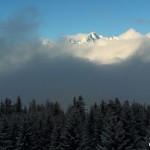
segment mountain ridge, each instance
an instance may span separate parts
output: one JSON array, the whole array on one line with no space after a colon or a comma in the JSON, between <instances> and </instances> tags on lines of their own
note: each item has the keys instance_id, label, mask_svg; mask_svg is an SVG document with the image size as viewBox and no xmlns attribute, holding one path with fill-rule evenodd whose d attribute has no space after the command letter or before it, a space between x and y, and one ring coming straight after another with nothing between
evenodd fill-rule
<instances>
[{"instance_id":1,"label":"mountain ridge","mask_svg":"<svg viewBox=\"0 0 150 150\"><path fill-rule=\"evenodd\" d=\"M88 34L78 34L73 36L69 36L65 38L65 41L69 42L73 44L79 44L79 45L87 43L92 43L97 42L97 41L102 39L109 40L116 40L120 39L116 36L107 37L100 34L99 36L96 32L91 32Z\"/></svg>"},{"instance_id":2,"label":"mountain ridge","mask_svg":"<svg viewBox=\"0 0 150 150\"><path fill-rule=\"evenodd\" d=\"M122 40L133 39L143 37L143 35L136 31L136 30L132 28L123 33L117 36L104 36L100 34L98 34L95 32L91 32L87 34L81 33L76 34L72 35L67 35L63 37L63 42L68 43L80 45L85 44L91 43L95 43L100 40ZM48 39L44 39L43 41L42 39L42 45L50 45L55 42L52 41ZM150 38L150 33L144 36L146 36L146 37Z\"/></svg>"}]
</instances>

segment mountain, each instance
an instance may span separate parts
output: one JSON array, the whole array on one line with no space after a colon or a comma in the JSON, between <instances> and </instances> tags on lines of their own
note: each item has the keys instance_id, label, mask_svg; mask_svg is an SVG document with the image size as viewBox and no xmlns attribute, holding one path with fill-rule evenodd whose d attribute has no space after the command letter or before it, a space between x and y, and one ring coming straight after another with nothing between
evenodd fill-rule
<instances>
[{"instance_id":1,"label":"mountain","mask_svg":"<svg viewBox=\"0 0 150 150\"><path fill-rule=\"evenodd\" d=\"M101 39L110 40L118 40L118 37L114 36L110 37L104 37L103 35L99 35L95 32L92 32L88 34L78 34L70 36L71 35L64 37L64 41L68 43L68 42L73 44L77 44L81 45L82 44L89 43L93 42L93 43ZM43 40L42 42L42 45L51 45L52 41L45 39L47 40Z\"/></svg>"},{"instance_id":2,"label":"mountain","mask_svg":"<svg viewBox=\"0 0 150 150\"><path fill-rule=\"evenodd\" d=\"M48 39L41 39L41 45L44 46L54 46L55 44L56 43Z\"/></svg>"},{"instance_id":3,"label":"mountain","mask_svg":"<svg viewBox=\"0 0 150 150\"><path fill-rule=\"evenodd\" d=\"M85 42L94 42L99 39L100 39L100 35L99 37L95 32L91 32L85 39L82 40Z\"/></svg>"},{"instance_id":4,"label":"mountain","mask_svg":"<svg viewBox=\"0 0 150 150\"><path fill-rule=\"evenodd\" d=\"M119 38L115 36L110 37L106 37L102 35L98 35L96 32L92 32L88 34L79 34L71 36L66 37L65 41L66 39L66 41L71 43L74 44L81 44L95 42L102 39L109 40L118 40Z\"/></svg>"},{"instance_id":5,"label":"mountain","mask_svg":"<svg viewBox=\"0 0 150 150\"><path fill-rule=\"evenodd\" d=\"M100 39L104 37L101 35L99 36L96 32L92 32L88 34L82 34L80 37L79 35L69 36L66 38L66 41L68 41L72 43L73 44L80 44L92 42L95 42Z\"/></svg>"}]
</instances>

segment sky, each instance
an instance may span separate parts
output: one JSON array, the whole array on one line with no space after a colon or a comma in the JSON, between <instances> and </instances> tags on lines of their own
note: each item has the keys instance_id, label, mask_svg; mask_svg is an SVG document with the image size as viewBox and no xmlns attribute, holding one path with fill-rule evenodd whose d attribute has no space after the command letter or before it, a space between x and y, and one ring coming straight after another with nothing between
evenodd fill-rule
<instances>
[{"instance_id":1,"label":"sky","mask_svg":"<svg viewBox=\"0 0 150 150\"><path fill-rule=\"evenodd\" d=\"M144 34L148 33L149 31L150 18L149 17L150 12L149 7L150 2L147 0L140 1L142 0L129 0L123 1L117 0L111 1L113 0L91 0L93 1L85 0L75 0L77 1L69 0L62 0L64 1L56 0L28 0L24 1L14 0L13 1L7 0L1 0L0 11L1 9L0 16L1 18L9 16L13 12L23 9L27 12L29 7L36 10L38 14L39 24L39 32L41 36L45 38L45 37L49 38L53 40L58 40L62 36L69 34L84 33L88 33L94 31L98 33L98 34L102 34L106 36L118 35L127 30L133 28L138 31Z\"/></svg>"},{"instance_id":2,"label":"sky","mask_svg":"<svg viewBox=\"0 0 150 150\"><path fill-rule=\"evenodd\" d=\"M131 101L135 100L144 103L149 103L150 95L149 89L150 89L150 33L149 26L150 22L149 13L149 0L138 1L132 0L133 1L107 0L79 1L65 0L61 1L53 0L28 0L24 1L16 0L11 1L5 0L1 0L0 10L0 100L9 97L15 100L18 95L22 98L23 102L27 104L34 98L39 102L50 100L57 101L65 107L71 103L74 96L82 95L85 99L88 106L101 100L114 99L116 96L122 100L128 99ZM101 39L96 41L83 44L73 44L68 42L67 39L70 38L82 40L82 38L87 36L92 31L105 36L115 36L115 39ZM50 43L46 45L42 45L42 39L49 39Z\"/></svg>"}]
</instances>

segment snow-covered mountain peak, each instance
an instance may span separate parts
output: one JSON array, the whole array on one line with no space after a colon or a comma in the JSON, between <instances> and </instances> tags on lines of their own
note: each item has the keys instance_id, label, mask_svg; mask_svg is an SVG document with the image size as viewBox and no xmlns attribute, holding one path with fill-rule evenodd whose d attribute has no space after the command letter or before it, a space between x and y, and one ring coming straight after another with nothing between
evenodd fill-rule
<instances>
[{"instance_id":1,"label":"snow-covered mountain peak","mask_svg":"<svg viewBox=\"0 0 150 150\"><path fill-rule=\"evenodd\" d=\"M91 32L88 37L92 38L92 39L96 40L100 38L97 34L96 32Z\"/></svg>"},{"instance_id":2,"label":"snow-covered mountain peak","mask_svg":"<svg viewBox=\"0 0 150 150\"><path fill-rule=\"evenodd\" d=\"M94 42L99 39L101 38L95 33L97 32L91 32L91 33L86 36L88 37L86 37L81 40L83 44L85 41L86 43L90 42Z\"/></svg>"},{"instance_id":3,"label":"snow-covered mountain peak","mask_svg":"<svg viewBox=\"0 0 150 150\"><path fill-rule=\"evenodd\" d=\"M83 44L92 43L98 42L97 41L102 39L105 40L118 40L119 38L115 36L110 37L106 37L102 35L99 35L95 32L90 32L89 34L77 33L79 34L72 35L68 35L64 37L64 41L68 43L75 44L79 44L79 45ZM44 40L42 44L43 45L51 45L51 41L49 40Z\"/></svg>"},{"instance_id":4,"label":"snow-covered mountain peak","mask_svg":"<svg viewBox=\"0 0 150 150\"><path fill-rule=\"evenodd\" d=\"M69 36L64 40L68 41L73 44L82 44L91 42L95 42L100 39L104 37L102 35L98 35L96 32L92 32L88 34L78 34L71 36Z\"/></svg>"},{"instance_id":5,"label":"snow-covered mountain peak","mask_svg":"<svg viewBox=\"0 0 150 150\"><path fill-rule=\"evenodd\" d=\"M55 42L52 41L48 39L41 39L41 45L44 46L50 46L54 44Z\"/></svg>"}]
</instances>

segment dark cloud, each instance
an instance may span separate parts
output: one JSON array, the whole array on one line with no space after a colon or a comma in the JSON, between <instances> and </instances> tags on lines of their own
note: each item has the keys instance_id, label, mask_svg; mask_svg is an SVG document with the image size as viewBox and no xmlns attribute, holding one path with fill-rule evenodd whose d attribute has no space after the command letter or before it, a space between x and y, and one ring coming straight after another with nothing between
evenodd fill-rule
<instances>
[{"instance_id":1,"label":"dark cloud","mask_svg":"<svg viewBox=\"0 0 150 150\"><path fill-rule=\"evenodd\" d=\"M6 39L6 42L16 43L17 42L21 42L25 40L29 41L29 38L33 36L37 31L39 25L39 21L38 12L36 8L34 7L27 7L29 8L24 8L21 10L17 11L13 13L7 18L5 20L1 20L0 23L0 33L1 37Z\"/></svg>"},{"instance_id":2,"label":"dark cloud","mask_svg":"<svg viewBox=\"0 0 150 150\"><path fill-rule=\"evenodd\" d=\"M19 11L17 11L11 14L8 18L1 20L0 21L0 70L1 74L8 71L12 70L12 71L19 67L24 63L31 57L31 53L33 53L37 47L38 39L38 28L39 24L38 11L33 7L28 7L30 8L25 8Z\"/></svg>"},{"instance_id":3,"label":"dark cloud","mask_svg":"<svg viewBox=\"0 0 150 150\"><path fill-rule=\"evenodd\" d=\"M66 59L54 59L48 62L44 61L35 60L27 64L24 68L6 76L0 79L1 84L0 89L2 97L9 96L14 98L19 94L27 104L32 98L36 98L38 101L45 100L48 98L52 100L57 100L65 106L71 103L73 96L83 95L89 104L102 99L109 99L117 97L121 98L122 100L127 99L131 100L135 99L143 103L147 103L149 101L149 97L150 79L149 80L150 73L149 69L150 63L134 63L118 65L97 66L85 61L78 59L73 59L70 58Z\"/></svg>"}]
</instances>

